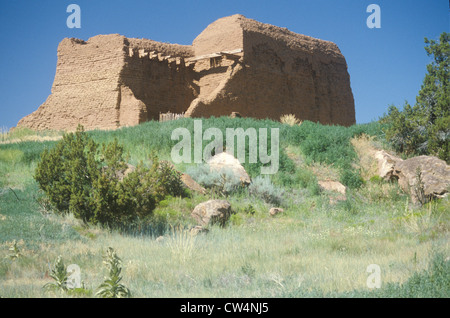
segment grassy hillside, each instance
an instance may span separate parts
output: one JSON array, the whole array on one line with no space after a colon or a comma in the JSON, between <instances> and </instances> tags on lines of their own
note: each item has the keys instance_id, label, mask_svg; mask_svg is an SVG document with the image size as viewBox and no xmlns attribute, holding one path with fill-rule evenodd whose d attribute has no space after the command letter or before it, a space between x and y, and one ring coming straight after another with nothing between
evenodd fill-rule
<instances>
[{"instance_id":1,"label":"grassy hillside","mask_svg":"<svg viewBox=\"0 0 450 318\"><path fill-rule=\"evenodd\" d=\"M235 212L225 228L211 226L207 234L191 236L187 230L196 224L189 214L197 204L221 195L216 193L194 194L186 198L168 198L159 204L149 225L114 231L84 225L70 215L64 217L54 214L32 177L42 150L56 146L56 140L61 133L47 132L36 137L34 132L15 132L9 136L1 136L0 152L0 297L92 297L106 274L101 257L108 247L113 247L123 261L123 282L136 297L421 297L448 297L450 280L449 261L449 199L415 207L395 183L384 183L376 175L363 147L382 147L384 142L379 123L348 127L326 126L309 122L291 126L272 121L244 118L232 119L223 117L203 120L203 130L212 127L221 129L225 134L226 128L280 128L280 168L277 174L271 176L271 189L281 197L279 204L286 212L273 218L267 213L273 205L243 189L230 193L227 197ZM92 131L88 133L99 144L117 139L129 154L129 163L135 165L142 160L147 165L150 152L155 151L160 159L169 160L172 147L178 142L170 139L174 128L185 127L193 134L194 121L188 118L164 123L153 122L114 131ZM53 279L49 277L53 263L60 254L66 265L78 264L86 290L73 294L45 291L42 287ZM366 282L369 275L366 270L371 263L381 267L382 288L374 290L368 289ZM345 196L319 189L318 180L339 180L349 188ZM244 166L254 180L258 177L261 164L244 163ZM175 165L182 172L199 170L195 164ZM15 241L16 249L10 249Z\"/></svg>"}]
</instances>

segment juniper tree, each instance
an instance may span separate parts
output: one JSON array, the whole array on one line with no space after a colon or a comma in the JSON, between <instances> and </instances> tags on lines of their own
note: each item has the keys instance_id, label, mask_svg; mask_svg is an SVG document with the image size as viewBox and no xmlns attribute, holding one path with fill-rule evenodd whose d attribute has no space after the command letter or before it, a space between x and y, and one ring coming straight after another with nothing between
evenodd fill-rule
<instances>
[{"instance_id":1,"label":"juniper tree","mask_svg":"<svg viewBox=\"0 0 450 318\"><path fill-rule=\"evenodd\" d=\"M429 154L437 156L445 161L449 162L450 156L450 69L449 65L450 61L450 33L443 32L440 36L439 42L425 38L427 55L433 58L432 62L427 65L427 71L420 90L416 99L416 105L410 106L407 102L401 112L396 106L390 106L387 114L380 120L387 125L385 131L387 140L391 142L396 151L403 152L408 155L413 154Z\"/></svg>"}]
</instances>

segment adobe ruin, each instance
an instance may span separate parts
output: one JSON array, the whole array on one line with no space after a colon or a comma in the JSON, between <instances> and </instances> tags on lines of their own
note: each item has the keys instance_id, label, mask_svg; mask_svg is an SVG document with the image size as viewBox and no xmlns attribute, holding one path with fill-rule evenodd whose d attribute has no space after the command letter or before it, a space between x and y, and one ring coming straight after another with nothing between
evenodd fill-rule
<instances>
[{"instance_id":1,"label":"adobe ruin","mask_svg":"<svg viewBox=\"0 0 450 318\"><path fill-rule=\"evenodd\" d=\"M73 130L81 123L86 129L115 129L120 127L136 125L151 120L157 120L160 113L184 113L188 117L228 116L235 111L244 117L279 120L283 114L295 114L297 118L322 123L348 126L355 123L354 101L346 61L336 44L291 32L286 29L248 19L241 15L232 15L218 20L210 25L189 45L166 44L150 40L129 38L116 34L94 36L87 41L66 38L58 45L58 61L51 95L36 111L20 120L17 126L40 130L46 129Z\"/></svg>"}]
</instances>

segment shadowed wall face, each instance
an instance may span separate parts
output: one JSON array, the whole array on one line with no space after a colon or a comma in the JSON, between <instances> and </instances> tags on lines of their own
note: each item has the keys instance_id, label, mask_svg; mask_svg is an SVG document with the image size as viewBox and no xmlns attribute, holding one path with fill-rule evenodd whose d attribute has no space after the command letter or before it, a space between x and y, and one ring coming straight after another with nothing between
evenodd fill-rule
<instances>
[{"instance_id":1,"label":"shadowed wall face","mask_svg":"<svg viewBox=\"0 0 450 318\"><path fill-rule=\"evenodd\" d=\"M133 95L122 95L123 100L120 105L121 112L120 123L121 126L130 125L135 125L150 120L157 120L159 117L159 113L184 113L194 98L196 97L197 93L193 78L194 73L191 68L185 67L184 58L179 56L176 58L168 58L171 54L183 55L183 52L171 52L170 48L152 47L145 49L135 49L128 47L129 53L126 58L124 67L120 75L120 85Z\"/></svg>"}]
</instances>

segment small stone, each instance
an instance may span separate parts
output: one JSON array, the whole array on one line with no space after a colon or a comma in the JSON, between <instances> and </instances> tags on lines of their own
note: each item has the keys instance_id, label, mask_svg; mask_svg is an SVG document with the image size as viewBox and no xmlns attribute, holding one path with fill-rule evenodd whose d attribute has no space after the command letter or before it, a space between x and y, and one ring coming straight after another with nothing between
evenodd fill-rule
<instances>
[{"instance_id":1,"label":"small stone","mask_svg":"<svg viewBox=\"0 0 450 318\"><path fill-rule=\"evenodd\" d=\"M284 212L284 209L275 207L274 207L270 209L269 214L272 216L274 216Z\"/></svg>"}]
</instances>

